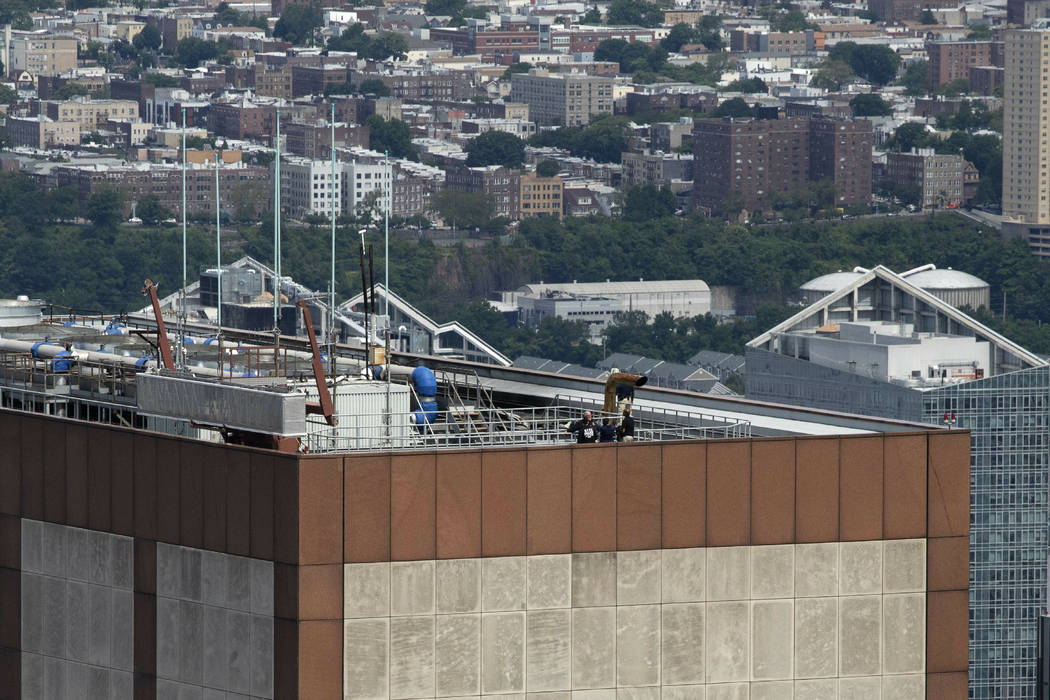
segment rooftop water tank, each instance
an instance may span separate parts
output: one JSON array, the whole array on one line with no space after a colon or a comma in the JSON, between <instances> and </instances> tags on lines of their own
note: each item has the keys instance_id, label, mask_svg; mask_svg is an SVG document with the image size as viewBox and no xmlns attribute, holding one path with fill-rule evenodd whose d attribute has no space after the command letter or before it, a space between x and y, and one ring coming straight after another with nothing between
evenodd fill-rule
<instances>
[{"instance_id":1,"label":"rooftop water tank","mask_svg":"<svg viewBox=\"0 0 1050 700\"><path fill-rule=\"evenodd\" d=\"M906 275L907 281L927 291L956 308L967 306L974 309L990 307L990 287L988 283L970 274L950 268L941 269L931 266L929 268Z\"/></svg>"},{"instance_id":2,"label":"rooftop water tank","mask_svg":"<svg viewBox=\"0 0 1050 700\"><path fill-rule=\"evenodd\" d=\"M807 305L815 303L824 297L841 289L852 283L867 272L859 268L855 268L851 271L840 271L820 276L809 281L800 286L800 292L803 303Z\"/></svg>"},{"instance_id":3,"label":"rooftop water tank","mask_svg":"<svg viewBox=\"0 0 1050 700\"><path fill-rule=\"evenodd\" d=\"M42 302L29 300L27 297L21 296L17 299L0 299L0 327L8 327L31 326L42 321Z\"/></svg>"}]
</instances>

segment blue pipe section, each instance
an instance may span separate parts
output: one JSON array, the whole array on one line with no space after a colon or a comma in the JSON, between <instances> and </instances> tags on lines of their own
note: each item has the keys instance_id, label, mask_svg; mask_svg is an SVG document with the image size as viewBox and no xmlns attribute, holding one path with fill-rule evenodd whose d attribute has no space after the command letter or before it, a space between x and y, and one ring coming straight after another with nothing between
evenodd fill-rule
<instances>
[{"instance_id":1,"label":"blue pipe section","mask_svg":"<svg viewBox=\"0 0 1050 700\"><path fill-rule=\"evenodd\" d=\"M56 354L54 359L49 362L49 367L56 372L69 372L76 360L67 358L72 358L72 352L64 350Z\"/></svg>"},{"instance_id":2,"label":"blue pipe section","mask_svg":"<svg viewBox=\"0 0 1050 700\"><path fill-rule=\"evenodd\" d=\"M414 369L411 376L416 392L419 398L420 406L412 415L413 424L420 425L432 423L436 419L438 407L436 399L437 389L436 377L433 371L426 367L421 366Z\"/></svg>"}]
</instances>

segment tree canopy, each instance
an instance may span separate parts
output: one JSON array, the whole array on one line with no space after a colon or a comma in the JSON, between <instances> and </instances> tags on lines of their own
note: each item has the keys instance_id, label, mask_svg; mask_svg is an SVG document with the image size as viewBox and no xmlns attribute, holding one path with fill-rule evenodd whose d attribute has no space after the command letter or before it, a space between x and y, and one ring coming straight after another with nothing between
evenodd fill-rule
<instances>
[{"instance_id":1,"label":"tree canopy","mask_svg":"<svg viewBox=\"0 0 1050 700\"><path fill-rule=\"evenodd\" d=\"M162 36L152 25L148 24L133 38L132 43L135 49L139 51L155 51L159 50L162 44Z\"/></svg>"},{"instance_id":2,"label":"tree canopy","mask_svg":"<svg viewBox=\"0 0 1050 700\"><path fill-rule=\"evenodd\" d=\"M468 155L467 165L471 167L479 166L500 165L509 168L520 168L524 162L525 154L525 142L513 134L501 131L492 130L481 134L467 142L465 149Z\"/></svg>"},{"instance_id":3,"label":"tree canopy","mask_svg":"<svg viewBox=\"0 0 1050 700\"><path fill-rule=\"evenodd\" d=\"M434 195L432 203L447 225L462 229L471 229L484 227L493 217L495 213L495 202L492 196L484 193L476 192L466 192L449 188L445 188Z\"/></svg>"},{"instance_id":4,"label":"tree canopy","mask_svg":"<svg viewBox=\"0 0 1050 700\"><path fill-rule=\"evenodd\" d=\"M612 0L606 15L606 25L624 25L648 27L659 27L663 20L663 11L658 5L642 0Z\"/></svg>"},{"instance_id":5,"label":"tree canopy","mask_svg":"<svg viewBox=\"0 0 1050 700\"><path fill-rule=\"evenodd\" d=\"M726 91L731 92L738 92L750 94L757 93L765 94L769 91L766 84L761 78L756 77L748 79L737 79L726 86Z\"/></svg>"},{"instance_id":6,"label":"tree canopy","mask_svg":"<svg viewBox=\"0 0 1050 700\"><path fill-rule=\"evenodd\" d=\"M300 45L312 42L314 31L322 25L323 19L320 8L313 5L290 4L285 8L275 26L273 32L274 36L283 39L296 45Z\"/></svg>"},{"instance_id":7,"label":"tree canopy","mask_svg":"<svg viewBox=\"0 0 1050 700\"><path fill-rule=\"evenodd\" d=\"M560 167L556 161L552 160L543 160L536 164L536 174L542 177L555 177L560 171Z\"/></svg>"},{"instance_id":8,"label":"tree canopy","mask_svg":"<svg viewBox=\"0 0 1050 700\"><path fill-rule=\"evenodd\" d=\"M202 63L217 58L226 53L227 49L225 42L214 42L186 36L177 43L171 60L176 64L188 68L196 68Z\"/></svg>"},{"instance_id":9,"label":"tree canopy","mask_svg":"<svg viewBox=\"0 0 1050 700\"><path fill-rule=\"evenodd\" d=\"M537 146L552 146L568 150L574 155L602 162L618 163L623 152L627 150L627 126L630 120L624 117L604 115L594 118L587 127L565 127L539 132L529 142Z\"/></svg>"},{"instance_id":10,"label":"tree canopy","mask_svg":"<svg viewBox=\"0 0 1050 700\"><path fill-rule=\"evenodd\" d=\"M371 94L380 97L386 97L390 95L390 89L383 81L377 78L373 78L362 81L358 88L359 93L366 95Z\"/></svg>"},{"instance_id":11,"label":"tree canopy","mask_svg":"<svg viewBox=\"0 0 1050 700\"><path fill-rule=\"evenodd\" d=\"M880 95L873 93L863 93L857 95L849 101L850 106L855 117L880 116L889 116L893 114L892 108Z\"/></svg>"},{"instance_id":12,"label":"tree canopy","mask_svg":"<svg viewBox=\"0 0 1050 700\"><path fill-rule=\"evenodd\" d=\"M382 116L372 114L366 119L366 123L369 128L369 148L379 152L389 152L390 156L415 160L418 156L415 147L411 141L412 136L410 128L403 121L396 119L385 120Z\"/></svg>"},{"instance_id":13,"label":"tree canopy","mask_svg":"<svg viewBox=\"0 0 1050 700\"><path fill-rule=\"evenodd\" d=\"M623 211L624 218L629 221L642 222L674 215L676 208L675 196L668 187L659 187L649 184L628 189L624 196Z\"/></svg>"},{"instance_id":14,"label":"tree canopy","mask_svg":"<svg viewBox=\"0 0 1050 700\"><path fill-rule=\"evenodd\" d=\"M886 46L867 44L858 44L852 41L843 41L835 44L828 52L828 59L840 61L849 65L855 74L877 85L884 85L895 79L900 63L900 56L892 49Z\"/></svg>"}]
</instances>

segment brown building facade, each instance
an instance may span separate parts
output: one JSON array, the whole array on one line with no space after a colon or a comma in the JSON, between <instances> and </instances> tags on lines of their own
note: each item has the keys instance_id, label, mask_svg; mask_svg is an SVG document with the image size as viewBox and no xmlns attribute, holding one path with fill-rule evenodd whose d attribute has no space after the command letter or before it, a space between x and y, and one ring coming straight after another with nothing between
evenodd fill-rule
<instances>
[{"instance_id":1,"label":"brown building facade","mask_svg":"<svg viewBox=\"0 0 1050 700\"><path fill-rule=\"evenodd\" d=\"M786 118L771 120L705 119L696 121L694 128L694 205L719 214L732 210L767 211L776 203L772 195L782 195L803 189L810 182L829 179L835 183L837 207L868 203L871 196L871 154L873 139L871 125L867 120L840 120L820 118Z\"/></svg>"},{"instance_id":2,"label":"brown building facade","mask_svg":"<svg viewBox=\"0 0 1050 700\"><path fill-rule=\"evenodd\" d=\"M928 41L925 46L928 57L928 89L932 93L940 86L953 81L970 79L969 68L975 66L1002 66L1003 62L1002 42L984 41L964 41L956 42Z\"/></svg>"},{"instance_id":3,"label":"brown building facade","mask_svg":"<svg viewBox=\"0 0 1050 700\"><path fill-rule=\"evenodd\" d=\"M209 130L216 135L234 139L257 138L268 137L274 130L275 107L268 105L258 105L246 102L212 104L209 113Z\"/></svg>"},{"instance_id":4,"label":"brown building facade","mask_svg":"<svg viewBox=\"0 0 1050 700\"><path fill-rule=\"evenodd\" d=\"M963 700L967 695L969 496L969 433L935 430L840 437L743 439L631 445L308 456L226 446L4 409L0 421L6 444L0 463L0 697L30 698L56 673L83 683L90 697L159 698L175 693L230 692L261 698L328 700L373 696L597 690L691 695L718 690L736 695L792 691L795 697L875 695L912 700Z\"/></svg>"}]
</instances>

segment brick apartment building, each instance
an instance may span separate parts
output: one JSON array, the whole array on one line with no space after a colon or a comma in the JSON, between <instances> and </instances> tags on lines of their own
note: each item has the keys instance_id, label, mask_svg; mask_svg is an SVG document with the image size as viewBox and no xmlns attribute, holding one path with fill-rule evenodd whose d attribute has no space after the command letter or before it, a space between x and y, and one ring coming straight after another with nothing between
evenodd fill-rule
<instances>
[{"instance_id":1,"label":"brick apartment building","mask_svg":"<svg viewBox=\"0 0 1050 700\"><path fill-rule=\"evenodd\" d=\"M356 74L352 82L359 83L360 80L377 77L389 88L391 97L407 101L454 101L467 100L475 94L469 76L463 73L438 73L436 74L410 74L378 75Z\"/></svg>"},{"instance_id":2,"label":"brick apartment building","mask_svg":"<svg viewBox=\"0 0 1050 700\"><path fill-rule=\"evenodd\" d=\"M445 187L466 192L489 194L494 200L496 215L514 219L519 218L521 212L520 203L521 192L519 171L496 165L480 167L468 167L462 166L449 168L445 174Z\"/></svg>"},{"instance_id":3,"label":"brick apartment building","mask_svg":"<svg viewBox=\"0 0 1050 700\"><path fill-rule=\"evenodd\" d=\"M449 41L455 55L468 55L479 54L484 62L500 65L507 65L513 62L515 53L534 52L540 50L540 33L523 23L509 23L498 28L489 28L483 21L471 20L466 28L436 28L431 30L431 39L439 41Z\"/></svg>"},{"instance_id":4,"label":"brick apartment building","mask_svg":"<svg viewBox=\"0 0 1050 700\"><path fill-rule=\"evenodd\" d=\"M81 166L65 165L56 167L53 172L57 186L73 186L78 193L81 206L85 206L92 194L105 189L116 189L124 196L124 216L130 215L134 204L148 195L154 196L177 217L181 216L182 186L182 170L179 166L151 164L148 168L139 165L117 166ZM219 170L220 207L226 212L260 215L272 207L272 181L268 168L239 163L224 163ZM215 168L213 163L187 169L187 209L189 213L214 213L215 201Z\"/></svg>"},{"instance_id":5,"label":"brick apartment building","mask_svg":"<svg viewBox=\"0 0 1050 700\"><path fill-rule=\"evenodd\" d=\"M126 100L98 100L78 98L65 101L42 101L39 105L40 113L55 121L66 122L78 122L82 130L91 131L102 128L109 119L139 119L139 106L137 102Z\"/></svg>"},{"instance_id":6,"label":"brick apartment building","mask_svg":"<svg viewBox=\"0 0 1050 700\"><path fill-rule=\"evenodd\" d=\"M868 8L880 21L888 22L917 21L923 9L933 9L949 7L955 8L958 4L952 0L870 0Z\"/></svg>"},{"instance_id":7,"label":"brick apartment building","mask_svg":"<svg viewBox=\"0 0 1050 700\"><path fill-rule=\"evenodd\" d=\"M327 88L337 88L346 84L348 77L348 68L344 65L326 64L321 66L296 66L291 68L291 88L293 98L311 95L324 95Z\"/></svg>"},{"instance_id":8,"label":"brick apartment building","mask_svg":"<svg viewBox=\"0 0 1050 700\"><path fill-rule=\"evenodd\" d=\"M295 121L288 123L282 123L282 138L286 152L312 159L324 159L330 157L331 143L331 127L327 121L320 120L312 122ZM356 146L367 148L369 141L369 129L366 125L341 123L337 122L335 126L335 144L336 148Z\"/></svg>"},{"instance_id":9,"label":"brick apartment building","mask_svg":"<svg viewBox=\"0 0 1050 700\"><path fill-rule=\"evenodd\" d=\"M273 131L275 107L271 105L258 105L245 100L240 102L222 103L213 103L209 114L209 130L218 136L235 139L257 138L268 137Z\"/></svg>"},{"instance_id":10,"label":"brick apartment building","mask_svg":"<svg viewBox=\"0 0 1050 700\"><path fill-rule=\"evenodd\" d=\"M946 208L959 206L964 200L964 174L966 162L961 155L946 155L936 154L933 149L914 149L909 153L888 152L884 177L893 182L918 187L920 194L920 204L923 209Z\"/></svg>"},{"instance_id":11,"label":"brick apartment building","mask_svg":"<svg viewBox=\"0 0 1050 700\"><path fill-rule=\"evenodd\" d=\"M529 217L545 217L562 218L563 212L563 182L559 176L547 177L540 176L534 172L522 172L519 178L520 186L520 214L522 218Z\"/></svg>"},{"instance_id":12,"label":"brick apartment building","mask_svg":"<svg viewBox=\"0 0 1050 700\"><path fill-rule=\"evenodd\" d=\"M735 30L730 33L730 50L734 52L749 52L766 54L772 56L783 56L804 55L824 48L824 35L820 32L810 30L798 32L762 32L743 30Z\"/></svg>"},{"instance_id":13,"label":"brick apartment building","mask_svg":"<svg viewBox=\"0 0 1050 700\"><path fill-rule=\"evenodd\" d=\"M55 121L45 116L25 117L9 116L6 120L8 144L12 147L27 147L41 149L45 149L56 146L76 146L80 144L81 130L80 123L73 121Z\"/></svg>"},{"instance_id":14,"label":"brick apartment building","mask_svg":"<svg viewBox=\"0 0 1050 700\"><path fill-rule=\"evenodd\" d=\"M976 66L1003 66L1003 42L983 41L961 41L957 42L927 41L925 46L928 57L928 89L932 92L942 85L957 80L969 80L969 67Z\"/></svg>"},{"instance_id":15,"label":"brick apartment building","mask_svg":"<svg viewBox=\"0 0 1050 700\"><path fill-rule=\"evenodd\" d=\"M873 140L871 124L868 120L840 120L817 118L787 118L775 120L730 119L701 119L694 123L694 204L718 214L725 213L727 204L735 197L738 204L751 211L768 211L775 203L769 195L798 191L811 182L831 179L835 184L837 206L845 206L868 203L871 197L871 155Z\"/></svg>"},{"instance_id":16,"label":"brick apartment building","mask_svg":"<svg viewBox=\"0 0 1050 700\"><path fill-rule=\"evenodd\" d=\"M570 29L550 29L550 45L540 48L569 54L593 53L599 44L610 39L620 39L630 42L640 42L652 46L656 41L656 31L652 29L633 27L577 27Z\"/></svg>"}]
</instances>

